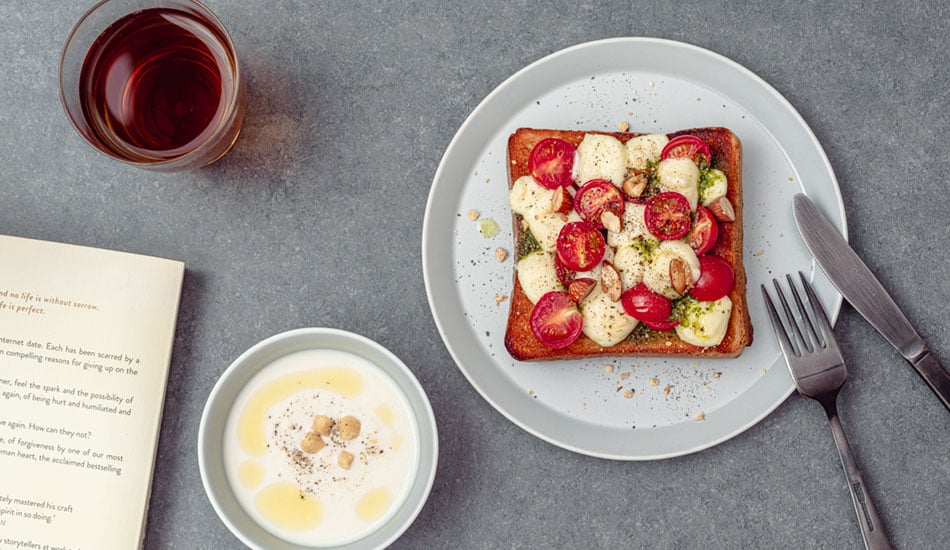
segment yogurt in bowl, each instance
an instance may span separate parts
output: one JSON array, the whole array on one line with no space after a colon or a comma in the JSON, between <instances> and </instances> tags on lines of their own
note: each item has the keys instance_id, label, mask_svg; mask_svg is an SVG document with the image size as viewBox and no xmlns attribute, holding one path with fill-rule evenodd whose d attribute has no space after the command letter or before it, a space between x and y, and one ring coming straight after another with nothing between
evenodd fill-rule
<instances>
[{"instance_id":1,"label":"yogurt in bowl","mask_svg":"<svg viewBox=\"0 0 950 550\"><path fill-rule=\"evenodd\" d=\"M381 346L355 334L329 329L302 329L277 335L251 348L231 365L214 388L206 406L199 435L199 462L206 491L219 516L235 535L252 548L377 548L386 546L402 534L420 511L434 480L437 451L435 423L425 394L406 366Z\"/></svg>"}]
</instances>

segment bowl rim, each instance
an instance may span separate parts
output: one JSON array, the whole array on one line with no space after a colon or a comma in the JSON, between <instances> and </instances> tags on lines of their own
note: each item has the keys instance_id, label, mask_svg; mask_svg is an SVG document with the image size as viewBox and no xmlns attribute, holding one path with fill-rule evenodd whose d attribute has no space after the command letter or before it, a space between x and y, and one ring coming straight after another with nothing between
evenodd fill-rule
<instances>
[{"instance_id":1,"label":"bowl rim","mask_svg":"<svg viewBox=\"0 0 950 550\"><path fill-rule=\"evenodd\" d=\"M261 550L278 548L290 550L317 548L343 550L355 550L359 548L383 548L393 543L409 528L421 512L433 487L438 464L438 431L433 410L425 390L405 363L384 346L369 338L346 330L323 327L306 327L277 333L254 344L235 359L218 378L204 405L198 432L197 450L200 475L206 495L219 518L232 533L248 547ZM401 391L416 421L419 441L419 456L408 493L402 503L387 521L358 539L334 546L302 546L277 537L258 524L238 502L224 473L223 456L223 428L227 421L233 400L243 389L248 381L263 368L278 358L306 349L325 349L351 353L369 361ZM322 345L301 345L311 341ZM379 362L388 363L391 372Z\"/></svg>"}]
</instances>

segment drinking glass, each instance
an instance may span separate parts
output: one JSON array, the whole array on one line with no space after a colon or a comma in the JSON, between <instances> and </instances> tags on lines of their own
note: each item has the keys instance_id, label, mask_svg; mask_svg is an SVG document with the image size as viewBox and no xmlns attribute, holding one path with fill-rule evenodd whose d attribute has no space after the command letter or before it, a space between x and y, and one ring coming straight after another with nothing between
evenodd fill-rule
<instances>
[{"instance_id":1,"label":"drinking glass","mask_svg":"<svg viewBox=\"0 0 950 550\"><path fill-rule=\"evenodd\" d=\"M246 105L245 83L231 39L218 18L205 6L195 0L102 0L86 12L74 27L64 46L59 71L60 94L67 116L80 135L97 150L114 159L146 169L169 172L203 167L219 159L232 147L239 135Z\"/></svg>"}]
</instances>

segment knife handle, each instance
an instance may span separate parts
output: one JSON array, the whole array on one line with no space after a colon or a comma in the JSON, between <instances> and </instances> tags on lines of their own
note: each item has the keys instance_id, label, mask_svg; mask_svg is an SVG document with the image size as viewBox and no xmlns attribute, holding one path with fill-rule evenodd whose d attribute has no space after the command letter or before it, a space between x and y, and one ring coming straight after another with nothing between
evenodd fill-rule
<instances>
[{"instance_id":1,"label":"knife handle","mask_svg":"<svg viewBox=\"0 0 950 550\"><path fill-rule=\"evenodd\" d=\"M938 397L949 412L950 410L950 375L942 366L933 353L927 351L921 358L911 363L914 367Z\"/></svg>"}]
</instances>

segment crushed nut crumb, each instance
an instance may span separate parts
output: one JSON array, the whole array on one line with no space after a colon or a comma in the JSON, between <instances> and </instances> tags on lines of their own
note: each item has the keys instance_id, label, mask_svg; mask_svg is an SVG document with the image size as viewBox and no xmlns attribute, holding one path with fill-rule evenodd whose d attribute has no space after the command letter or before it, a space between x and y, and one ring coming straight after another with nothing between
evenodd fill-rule
<instances>
[{"instance_id":1,"label":"crushed nut crumb","mask_svg":"<svg viewBox=\"0 0 950 550\"><path fill-rule=\"evenodd\" d=\"M714 372L712 376L716 379L720 378L722 374L722 372Z\"/></svg>"},{"instance_id":2,"label":"crushed nut crumb","mask_svg":"<svg viewBox=\"0 0 950 550\"><path fill-rule=\"evenodd\" d=\"M495 298L496 304L499 304L504 301L507 300L508 296L504 294L497 294Z\"/></svg>"},{"instance_id":3,"label":"crushed nut crumb","mask_svg":"<svg viewBox=\"0 0 950 550\"><path fill-rule=\"evenodd\" d=\"M619 380L624 381L622 380L626 380L629 377L631 373L627 372L626 372L619 374Z\"/></svg>"},{"instance_id":4,"label":"crushed nut crumb","mask_svg":"<svg viewBox=\"0 0 950 550\"><path fill-rule=\"evenodd\" d=\"M495 256L498 261L501 262L505 261L507 259L508 255L507 251L506 251L502 248L497 248L495 251Z\"/></svg>"},{"instance_id":5,"label":"crushed nut crumb","mask_svg":"<svg viewBox=\"0 0 950 550\"><path fill-rule=\"evenodd\" d=\"M705 420L705 414L704 412L700 412L696 417L696 421L700 421L700 422Z\"/></svg>"},{"instance_id":6,"label":"crushed nut crumb","mask_svg":"<svg viewBox=\"0 0 950 550\"><path fill-rule=\"evenodd\" d=\"M624 398L628 399L632 398L633 394L634 394L633 390L628 390L623 393Z\"/></svg>"},{"instance_id":7,"label":"crushed nut crumb","mask_svg":"<svg viewBox=\"0 0 950 550\"><path fill-rule=\"evenodd\" d=\"M674 386L671 384L669 385L667 385L663 390L664 397L666 398Z\"/></svg>"},{"instance_id":8,"label":"crushed nut crumb","mask_svg":"<svg viewBox=\"0 0 950 550\"><path fill-rule=\"evenodd\" d=\"M649 380L650 385L655 387L659 385L659 381L658 379L654 377Z\"/></svg>"},{"instance_id":9,"label":"crushed nut crumb","mask_svg":"<svg viewBox=\"0 0 950 550\"><path fill-rule=\"evenodd\" d=\"M757 256L761 256L765 253L764 249L760 249L755 252L756 257Z\"/></svg>"},{"instance_id":10,"label":"crushed nut crumb","mask_svg":"<svg viewBox=\"0 0 950 550\"><path fill-rule=\"evenodd\" d=\"M608 373L612 373L614 370L614 365L609 364L604 366L604 371Z\"/></svg>"},{"instance_id":11,"label":"crushed nut crumb","mask_svg":"<svg viewBox=\"0 0 950 550\"><path fill-rule=\"evenodd\" d=\"M630 126L628 122L623 120L618 123L618 130L621 132L626 132L629 130Z\"/></svg>"},{"instance_id":12,"label":"crushed nut crumb","mask_svg":"<svg viewBox=\"0 0 950 550\"><path fill-rule=\"evenodd\" d=\"M479 217L479 212L478 212L474 210L470 210L467 212L467 216L470 220L474 221L478 219Z\"/></svg>"}]
</instances>

